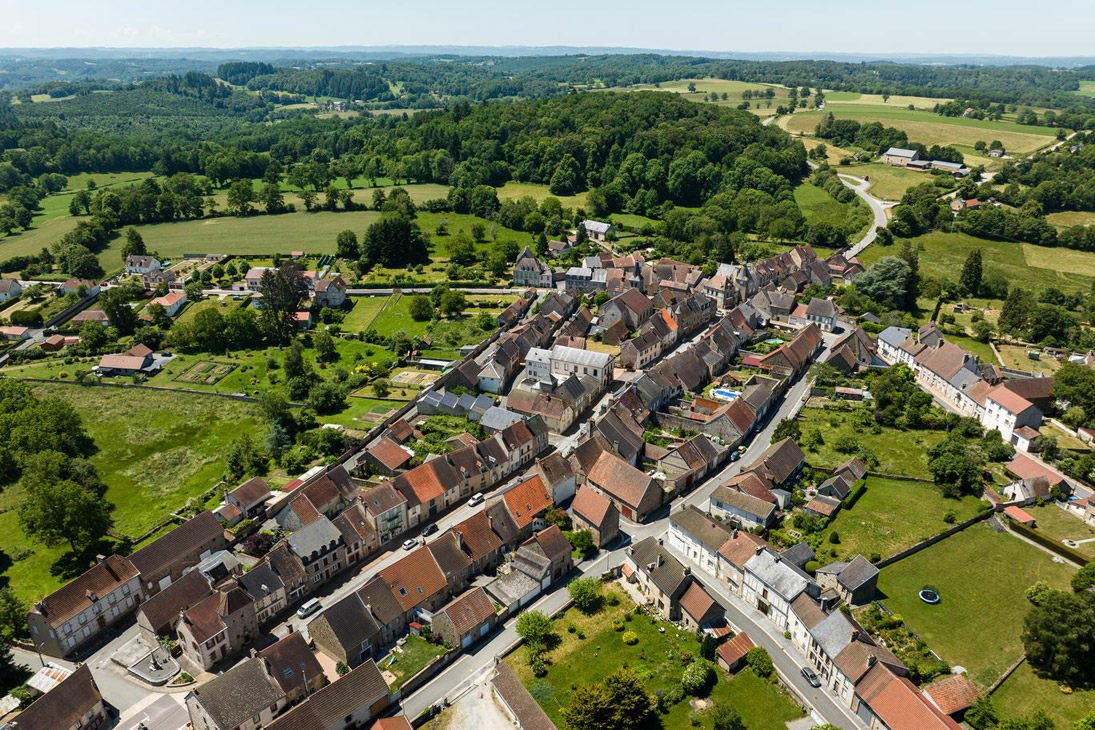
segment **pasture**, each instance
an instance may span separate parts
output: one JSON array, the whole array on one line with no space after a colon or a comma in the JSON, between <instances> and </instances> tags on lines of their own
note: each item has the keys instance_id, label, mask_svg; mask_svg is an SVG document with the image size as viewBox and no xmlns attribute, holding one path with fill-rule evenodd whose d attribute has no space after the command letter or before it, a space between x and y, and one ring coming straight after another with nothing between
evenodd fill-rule
<instances>
[{"instance_id":1,"label":"pasture","mask_svg":"<svg viewBox=\"0 0 1095 730\"><path fill-rule=\"evenodd\" d=\"M559 200L563 207L575 208L580 207L585 207L587 203L588 192L567 196L552 195L548 186L530 183L523 183L511 181L496 189L499 201L514 200L527 196L534 198L537 202L541 202L548 197L554 197Z\"/></svg>"},{"instance_id":2,"label":"pasture","mask_svg":"<svg viewBox=\"0 0 1095 730\"><path fill-rule=\"evenodd\" d=\"M980 239L961 233L932 232L909 240L913 246L920 248L920 270L923 275L939 279L956 280L967 255L975 249L981 249L983 256L985 273L995 272L1007 279L1010 284L1038 291L1053 285L1064 291L1088 291L1095 280L1095 253ZM883 257L896 255L900 241L892 247L870 246L858 256L865 266L871 265Z\"/></svg>"},{"instance_id":3,"label":"pasture","mask_svg":"<svg viewBox=\"0 0 1095 730\"><path fill-rule=\"evenodd\" d=\"M1020 637L1024 618L1030 605L1024 593L1032 583L1042 579L1057 589L1067 589L1074 567L1056 562L1044 552L1006 532L997 534L986 523L979 523L935 545L883 569L879 577L878 588L882 600L889 609L902 616L908 625L948 663L966 667L970 679L982 690L992 684L1023 651ZM918 591L926 585L934 585L943 599L938 605L929 605L919 599Z\"/></svg>"},{"instance_id":4,"label":"pasture","mask_svg":"<svg viewBox=\"0 0 1095 730\"><path fill-rule=\"evenodd\" d=\"M1095 224L1095 212L1083 211L1062 211L1049 214L1050 215L1046 216L1048 221L1059 228L1071 226L1087 226Z\"/></svg>"}]
</instances>

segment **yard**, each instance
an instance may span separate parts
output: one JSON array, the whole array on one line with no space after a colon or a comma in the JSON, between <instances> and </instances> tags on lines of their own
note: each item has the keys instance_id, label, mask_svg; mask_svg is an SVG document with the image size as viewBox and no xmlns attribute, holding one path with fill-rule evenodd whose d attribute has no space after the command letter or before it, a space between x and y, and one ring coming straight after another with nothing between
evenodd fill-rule
<instances>
[{"instance_id":1,"label":"yard","mask_svg":"<svg viewBox=\"0 0 1095 730\"><path fill-rule=\"evenodd\" d=\"M1035 293L1053 285L1066 292L1081 291L1086 293L1095 281L1095 253L979 239L962 233L934 232L908 239L911 246L924 248L920 251L920 271L923 276L956 281L968 254L978 248L983 254L985 274L998 273L1014 286L1022 286ZM875 245L867 248L858 256L865 266L871 266L883 257L897 255L898 246L884 247Z\"/></svg>"},{"instance_id":2,"label":"yard","mask_svg":"<svg viewBox=\"0 0 1095 730\"><path fill-rule=\"evenodd\" d=\"M1024 592L1035 581L1042 580L1059 589L1067 589L1074 568L1057 562L1043 551L1007 533L996 533L988 524L978 523L958 534L882 570L878 585L880 598L889 609L902 616L908 625L948 663L965 667L974 683L983 690L993 683L1022 653L1021 633L1023 620L1030 606ZM943 599L938 605L929 605L920 600L917 594L926 585L934 585Z\"/></svg>"},{"instance_id":3,"label":"yard","mask_svg":"<svg viewBox=\"0 0 1095 730\"><path fill-rule=\"evenodd\" d=\"M685 667L699 652L699 645L693 633L643 615L633 615L624 625L626 631L633 631L639 638L637 645L627 646L620 640L623 634L612 629L612 619L630 614L635 604L623 596L618 606L607 606L594 616L587 616L572 608L554 621L561 638L561 644L549 652L549 672L541 679L535 678L521 648L509 656L509 664L558 727L563 727L561 711L576 686L598 681L625 664L645 680L647 691L668 690L678 686ZM718 680L709 697L716 703L734 706L750 730L785 730L787 721L802 717L801 709L777 688L746 670L731 680L722 669L716 669ZM668 714L660 716L661 726L667 728L687 728L692 708L687 699L672 707ZM704 727L711 728L711 719L705 713L699 717ZM575 626L574 634L567 631L570 624ZM687 652L690 658L687 662L680 657Z\"/></svg>"},{"instance_id":4,"label":"yard","mask_svg":"<svg viewBox=\"0 0 1095 730\"><path fill-rule=\"evenodd\" d=\"M1074 540L1080 543L1074 548L1090 561L1095 560L1095 528L1088 524L1078 517L1072 515L1054 504L1047 504L1041 507L1030 506L1023 508L1036 518L1036 531L1055 541L1060 542L1066 539Z\"/></svg>"},{"instance_id":5,"label":"yard","mask_svg":"<svg viewBox=\"0 0 1095 730\"><path fill-rule=\"evenodd\" d=\"M433 659L445 653L444 646L428 642L418 635L409 634L400 650L393 650L389 655L379 662L378 666L385 675L389 683L391 691L396 691L405 682L424 668Z\"/></svg>"},{"instance_id":6,"label":"yard","mask_svg":"<svg viewBox=\"0 0 1095 730\"><path fill-rule=\"evenodd\" d=\"M448 347L457 348L463 345L477 343L489 336L494 329L493 319L501 310L496 308L484 309L473 307L466 309L464 313L455 317L443 317L435 323L412 319L410 312L411 295L394 294L370 323L370 328L383 335L390 335L398 331L402 331L412 338L419 338L428 334L433 343L432 347ZM492 315L492 326L488 329L484 329L477 320L480 312L486 312Z\"/></svg>"},{"instance_id":7,"label":"yard","mask_svg":"<svg viewBox=\"0 0 1095 730\"><path fill-rule=\"evenodd\" d=\"M988 504L972 496L966 496L959 500L945 498L935 485L918 482L908 482L869 476L866 491L851 509L842 510L824 533L823 546L835 548L842 559L849 559L857 554L869 557L874 553L886 558L951 527L944 519L945 514L953 512L956 522L962 522L972 517ZM840 541L839 545L830 545L828 536L837 531Z\"/></svg>"},{"instance_id":8,"label":"yard","mask_svg":"<svg viewBox=\"0 0 1095 730\"><path fill-rule=\"evenodd\" d=\"M213 487L221 477L224 456L231 442L243 432L259 437L261 429L259 412L255 405L196 395L55 384L35 384L38 396L62 398L75 406L98 450L91 458L107 488L106 499L114 505L114 532L134 537L140 535L183 506L187 500ZM25 536L19 527L15 508L23 494L19 486L11 486L0 495L0 550L5 556L3 576L24 600L33 601L62 585L63 577L51 573L54 564L68 548L48 549ZM15 558L29 549L32 553L25 558Z\"/></svg>"},{"instance_id":9,"label":"yard","mask_svg":"<svg viewBox=\"0 0 1095 730\"><path fill-rule=\"evenodd\" d=\"M869 447L879 459L879 465L872 470L880 473L930 479L931 475L927 468L928 460L926 451L944 438L946 433L940 431L920 430L901 431L893 428L883 427L881 433L875 434L857 427L852 421L852 413L818 408L809 406L802 409L798 417L803 434L815 427L820 428L825 443L813 451L807 451L807 463L816 466L834 468L848 460L852 454L837 452L834 446L841 437L851 436L857 440L861 446Z\"/></svg>"},{"instance_id":10,"label":"yard","mask_svg":"<svg viewBox=\"0 0 1095 730\"><path fill-rule=\"evenodd\" d=\"M1056 722L1058 728L1071 728L1075 722L1090 713L1095 706L1095 690L1075 690L1070 694L1062 693L1056 682L1038 677L1025 661L991 696L1000 719L1028 716L1037 711L1043 711Z\"/></svg>"},{"instance_id":11,"label":"yard","mask_svg":"<svg viewBox=\"0 0 1095 730\"><path fill-rule=\"evenodd\" d=\"M368 430L382 422L393 412L403 406L405 402L393 400L385 400L354 395L348 398L346 407L337 413L317 417L320 422L341 425L347 428L361 430ZM371 389L364 389L364 395L371 393Z\"/></svg>"},{"instance_id":12,"label":"yard","mask_svg":"<svg viewBox=\"0 0 1095 730\"><path fill-rule=\"evenodd\" d=\"M389 300L390 296L372 296L350 297L346 300L354 306L346 315L341 324L342 330L350 332L362 332L369 328L373 320Z\"/></svg>"}]
</instances>

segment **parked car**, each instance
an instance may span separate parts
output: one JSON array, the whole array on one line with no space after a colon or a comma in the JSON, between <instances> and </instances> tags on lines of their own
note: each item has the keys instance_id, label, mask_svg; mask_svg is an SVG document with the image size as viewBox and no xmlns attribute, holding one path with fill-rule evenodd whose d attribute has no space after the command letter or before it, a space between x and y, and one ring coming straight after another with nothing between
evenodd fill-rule
<instances>
[{"instance_id":1,"label":"parked car","mask_svg":"<svg viewBox=\"0 0 1095 730\"><path fill-rule=\"evenodd\" d=\"M479 505L483 503L485 498L482 493L477 493L470 498L468 502L468 506L474 507Z\"/></svg>"},{"instance_id":2,"label":"parked car","mask_svg":"<svg viewBox=\"0 0 1095 730\"><path fill-rule=\"evenodd\" d=\"M803 667L801 671L802 675L811 686L818 689L821 685L820 680L814 671L809 667Z\"/></svg>"},{"instance_id":3,"label":"parked car","mask_svg":"<svg viewBox=\"0 0 1095 730\"><path fill-rule=\"evenodd\" d=\"M320 610L321 606L320 602L317 598L313 598L303 603L297 611L297 616L302 619L307 617Z\"/></svg>"},{"instance_id":4,"label":"parked car","mask_svg":"<svg viewBox=\"0 0 1095 730\"><path fill-rule=\"evenodd\" d=\"M432 523L423 528L422 533L423 536L427 536L436 533L438 529L437 525Z\"/></svg>"},{"instance_id":5,"label":"parked car","mask_svg":"<svg viewBox=\"0 0 1095 730\"><path fill-rule=\"evenodd\" d=\"M418 546L418 539L407 539L403 544L403 549L408 551L413 549Z\"/></svg>"}]
</instances>

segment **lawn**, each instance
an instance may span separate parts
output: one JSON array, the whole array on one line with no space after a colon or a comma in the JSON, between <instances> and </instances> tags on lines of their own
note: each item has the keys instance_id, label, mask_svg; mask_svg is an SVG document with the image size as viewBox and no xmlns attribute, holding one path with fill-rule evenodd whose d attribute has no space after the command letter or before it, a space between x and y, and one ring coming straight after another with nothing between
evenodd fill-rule
<instances>
[{"instance_id":1,"label":"lawn","mask_svg":"<svg viewBox=\"0 0 1095 730\"><path fill-rule=\"evenodd\" d=\"M1055 588L1066 589L1075 568L1055 562L1041 550L1007 533L995 533L988 524L979 523L929 548L883 569L878 584L881 599L889 609L902 616L908 625L948 663L967 667L970 679L982 689L992 684L1023 652L1021 640L1022 623L1030 605L1024 593L1034 581L1045 580ZM920 600L917 594L924 585L934 585L940 593L943 601L933 606Z\"/></svg>"},{"instance_id":2,"label":"lawn","mask_svg":"<svg viewBox=\"0 0 1095 730\"><path fill-rule=\"evenodd\" d=\"M1079 541L1084 540L1095 540L1095 528L1080 519L1069 514L1052 503L1041 507L1030 506L1023 508L1036 518L1036 531L1042 533L1047 537L1058 542L1068 539ZM1075 549L1083 555L1090 561L1095 559L1095 541L1080 543Z\"/></svg>"},{"instance_id":3,"label":"lawn","mask_svg":"<svg viewBox=\"0 0 1095 730\"><path fill-rule=\"evenodd\" d=\"M807 453L807 461L810 465L833 468L847 461L850 455L837 452L833 446L841 436L854 436L862 446L868 447L878 456L879 464L873 471L894 475L930 479L931 475L927 468L928 459L926 451L944 438L946 433L940 431L922 430L905 431L884 427L880 434L863 431L852 422L852 413L826 410L812 407L804 407L799 414L798 419L804 434L815 426L820 428L825 442L818 449Z\"/></svg>"},{"instance_id":4,"label":"lawn","mask_svg":"<svg viewBox=\"0 0 1095 730\"><path fill-rule=\"evenodd\" d=\"M847 174L862 178L868 178L871 185L869 192L873 196L882 200L900 200L908 188L935 179L923 172L890 166L880 163L857 164L849 167L838 167L838 173Z\"/></svg>"},{"instance_id":5,"label":"lawn","mask_svg":"<svg viewBox=\"0 0 1095 730\"><path fill-rule=\"evenodd\" d=\"M194 395L53 384L34 384L38 396L62 398L75 406L98 450L91 458L107 488L106 499L115 505L114 532L135 537L164 520L187 501L213 487L222 475L224 456L230 443L244 431L260 436L260 417L256 405ZM11 485L0 496L0 551L15 562L4 561L3 579L9 582L21 597L31 602L60 586L63 578L51 574L52 565L67 552L67 548L49 549L25 536L19 526L15 506L21 501L22 489ZM29 548L31 556L16 560L12 557Z\"/></svg>"},{"instance_id":6,"label":"lawn","mask_svg":"<svg viewBox=\"0 0 1095 730\"><path fill-rule=\"evenodd\" d=\"M360 332L368 329L377 315L390 299L388 295L382 296L364 296L347 298L353 307L346 315L341 324L342 330L350 332Z\"/></svg>"},{"instance_id":7,"label":"lawn","mask_svg":"<svg viewBox=\"0 0 1095 730\"><path fill-rule=\"evenodd\" d=\"M807 224L827 223L838 227L843 225L849 205L837 201L824 190L810 183L806 182L796 187L794 191L795 200L805 219Z\"/></svg>"},{"instance_id":8,"label":"lawn","mask_svg":"<svg viewBox=\"0 0 1095 730\"><path fill-rule=\"evenodd\" d=\"M777 124L791 132L812 134L821 118L831 112L837 119L854 119L862 123L879 122L883 125L905 131L910 141L928 145L964 145L972 148L977 141L1000 140L1009 153L1025 154L1052 143L1057 132L1052 128L1020 125L1011 122L982 120L962 117L944 117L929 111L915 110L900 107L890 108L874 105L855 105L833 103L820 112L800 112L781 118Z\"/></svg>"},{"instance_id":9,"label":"lawn","mask_svg":"<svg viewBox=\"0 0 1095 730\"><path fill-rule=\"evenodd\" d=\"M908 239L912 246L922 247L919 258L921 275L955 281L968 254L975 249L981 249L983 256L985 273L995 272L1007 279L1010 285L1021 286L1036 292L1053 285L1067 292L1078 291L1087 292L1095 281L1095 253L980 239L961 233L934 232ZM898 246L883 247L875 245L867 248L858 256L865 266L870 266L883 257L897 255Z\"/></svg>"},{"instance_id":10,"label":"lawn","mask_svg":"<svg viewBox=\"0 0 1095 730\"><path fill-rule=\"evenodd\" d=\"M500 310L469 307L463 314L456 317L444 317L436 322L413 320L409 311L411 297L395 293L371 323L371 328L383 335L390 335L400 330L413 338L429 335L433 342L433 347L442 347L457 348L463 345L477 343L489 336L494 327L486 331L479 325L478 318L479 313L486 312L495 317Z\"/></svg>"},{"instance_id":11,"label":"lawn","mask_svg":"<svg viewBox=\"0 0 1095 730\"><path fill-rule=\"evenodd\" d=\"M536 184L510 181L501 187L497 188L497 195L500 201L515 200L526 196L530 196L540 202L549 197L556 197L564 207L574 208L586 206L588 193L581 193L569 196L561 195L552 195L548 186Z\"/></svg>"},{"instance_id":12,"label":"lawn","mask_svg":"<svg viewBox=\"0 0 1095 730\"><path fill-rule=\"evenodd\" d=\"M419 636L412 634L407 637L401 651L393 651L384 659L377 664L383 672L394 674L394 679L389 682L391 691L395 691L405 682L419 672L433 659L445 653L443 645L429 643Z\"/></svg>"},{"instance_id":13,"label":"lawn","mask_svg":"<svg viewBox=\"0 0 1095 730\"><path fill-rule=\"evenodd\" d=\"M868 477L867 490L851 509L842 510L825 531L823 545L836 548L843 559L849 559L857 554L869 557L874 553L886 558L951 527L943 518L947 512L953 512L958 523L971 518L987 504L972 496L966 496L959 500L945 498L936 485ZM840 545L829 546L828 535L834 531L839 534Z\"/></svg>"},{"instance_id":14,"label":"lawn","mask_svg":"<svg viewBox=\"0 0 1095 730\"><path fill-rule=\"evenodd\" d=\"M403 406L406 402L391 400L382 400L370 397L359 397L355 395L348 398L347 406L338 413L318 416L317 420L324 424L329 423L341 425L347 428L362 430L367 430L382 422L392 412ZM370 394L372 389L363 389L363 394ZM394 393L399 394L399 389L392 389ZM408 395L413 395L412 391L407 390Z\"/></svg>"},{"instance_id":15,"label":"lawn","mask_svg":"<svg viewBox=\"0 0 1095 730\"><path fill-rule=\"evenodd\" d=\"M1061 692L1056 682L1038 677L1030 666L1025 662L991 695L999 717L1005 719L1028 716L1039 710L1048 714L1062 730L1072 727L1075 722L1092 712L1095 707L1095 690L1077 691L1067 694Z\"/></svg>"},{"instance_id":16,"label":"lawn","mask_svg":"<svg viewBox=\"0 0 1095 730\"><path fill-rule=\"evenodd\" d=\"M650 692L676 688L687 663L680 658L685 651L692 657L698 656L699 645L693 633L680 630L666 622L635 614L624 624L625 630L635 632L640 640L633 646L627 646L621 641L622 633L612 629L612 619L629 614L635 605L625 595L616 607L606 607L591 617L571 609L555 620L561 639L561 644L548 653L550 671L540 680L533 676L522 648L510 655L508 662L557 726L563 727L561 713L575 687L599 681L624 664L637 672ZM710 699L736 708L750 730L785 730L787 721L803 717L799 707L772 685L747 671L730 680L722 669L716 669L718 681L711 692ZM669 713L659 717L663 728L687 728L692 708L686 699L671 708ZM712 722L707 713L699 717L704 727L711 728ZM576 633L569 633L565 627L574 623ZM584 632L584 638L578 638L578 631Z\"/></svg>"}]
</instances>

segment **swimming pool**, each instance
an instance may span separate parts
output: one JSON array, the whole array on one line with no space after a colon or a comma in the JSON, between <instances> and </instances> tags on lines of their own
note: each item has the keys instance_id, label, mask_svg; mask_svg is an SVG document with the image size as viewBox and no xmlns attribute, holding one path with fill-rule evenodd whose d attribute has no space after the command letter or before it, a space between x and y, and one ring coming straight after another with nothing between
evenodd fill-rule
<instances>
[{"instance_id":1,"label":"swimming pool","mask_svg":"<svg viewBox=\"0 0 1095 730\"><path fill-rule=\"evenodd\" d=\"M770 338L772 339L764 340L765 344L783 344L784 340L777 338Z\"/></svg>"},{"instance_id":2,"label":"swimming pool","mask_svg":"<svg viewBox=\"0 0 1095 730\"><path fill-rule=\"evenodd\" d=\"M713 397L724 400L733 400L741 395L737 392L723 388L719 388L711 391Z\"/></svg>"}]
</instances>

